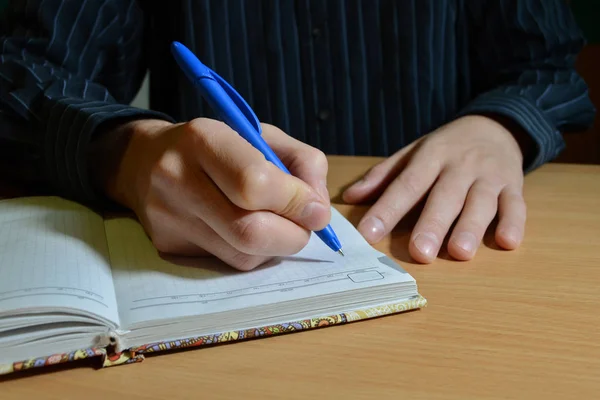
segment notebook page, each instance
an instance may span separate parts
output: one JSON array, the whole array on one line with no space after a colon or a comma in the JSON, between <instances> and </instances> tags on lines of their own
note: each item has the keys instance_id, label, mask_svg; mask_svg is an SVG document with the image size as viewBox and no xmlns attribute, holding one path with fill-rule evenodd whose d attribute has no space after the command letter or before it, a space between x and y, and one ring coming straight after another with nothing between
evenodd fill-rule
<instances>
[{"instance_id":1,"label":"notebook page","mask_svg":"<svg viewBox=\"0 0 600 400\"><path fill-rule=\"evenodd\" d=\"M251 272L239 272L212 258L161 258L139 224L131 219L117 219L105 221L121 321L124 329L131 329L136 324L146 321L175 318L238 309L244 306L261 305L315 296L323 294L362 288L374 285L402 282L415 282L412 277L370 246L346 219L333 209L332 225L344 247L345 257L335 253L323 244L315 235L304 249L294 256L275 260Z\"/></svg>"},{"instance_id":2,"label":"notebook page","mask_svg":"<svg viewBox=\"0 0 600 400\"><path fill-rule=\"evenodd\" d=\"M118 324L118 315L102 217L77 204L56 197L36 197L0 201L0 315L20 310L24 312L35 312L50 308L72 308L86 311Z\"/></svg>"}]
</instances>

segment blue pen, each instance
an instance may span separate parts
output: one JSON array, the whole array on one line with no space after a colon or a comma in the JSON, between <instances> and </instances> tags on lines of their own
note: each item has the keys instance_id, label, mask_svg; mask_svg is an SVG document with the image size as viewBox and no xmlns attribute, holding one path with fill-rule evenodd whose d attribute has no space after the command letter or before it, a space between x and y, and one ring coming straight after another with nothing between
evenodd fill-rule
<instances>
[{"instance_id":1,"label":"blue pen","mask_svg":"<svg viewBox=\"0 0 600 400\"><path fill-rule=\"evenodd\" d=\"M201 92L203 96L221 120L239 134L264 155L266 159L274 164L283 171L291 175L289 171L264 140L261 135L262 131L260 123L257 117L245 100L220 76L199 61L197 57L187 48L179 42L173 42L171 48L174 57L180 67L188 78ZM329 225L322 230L315 233L326 245L343 256L342 247L333 229Z\"/></svg>"}]
</instances>

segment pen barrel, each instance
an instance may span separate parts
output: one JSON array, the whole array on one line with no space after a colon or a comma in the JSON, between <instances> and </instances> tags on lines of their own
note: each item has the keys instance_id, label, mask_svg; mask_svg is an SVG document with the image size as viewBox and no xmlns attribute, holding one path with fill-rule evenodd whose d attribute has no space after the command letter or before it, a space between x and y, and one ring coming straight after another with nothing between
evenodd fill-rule
<instances>
[{"instance_id":1,"label":"pen barrel","mask_svg":"<svg viewBox=\"0 0 600 400\"><path fill-rule=\"evenodd\" d=\"M331 225L327 225L323 230L317 231L315 233L326 245L334 251L340 250L342 246L332 228Z\"/></svg>"},{"instance_id":2,"label":"pen barrel","mask_svg":"<svg viewBox=\"0 0 600 400\"><path fill-rule=\"evenodd\" d=\"M232 129L235 131L255 148L263 154L266 159L274 164L281 170L288 174L292 175L287 168L281 161L244 114L233 110L238 110L237 106L233 100L225 93L217 82L211 79L201 79L199 83L204 88L203 93L204 97L214 111L218 113L218 117ZM226 111L231 109L231 112Z\"/></svg>"},{"instance_id":3,"label":"pen barrel","mask_svg":"<svg viewBox=\"0 0 600 400\"><path fill-rule=\"evenodd\" d=\"M211 108L217 113L217 117L235 131L251 145L263 154L266 160L272 163L284 172L292 175L266 142L261 135L262 130L259 120L250 107L234 88L217 74L201 63L193 53L182 44L178 42L172 42L172 51L176 60L186 75L201 92ZM326 244L335 251L341 250L341 246L332 228L329 224L325 229L315 233Z\"/></svg>"}]
</instances>

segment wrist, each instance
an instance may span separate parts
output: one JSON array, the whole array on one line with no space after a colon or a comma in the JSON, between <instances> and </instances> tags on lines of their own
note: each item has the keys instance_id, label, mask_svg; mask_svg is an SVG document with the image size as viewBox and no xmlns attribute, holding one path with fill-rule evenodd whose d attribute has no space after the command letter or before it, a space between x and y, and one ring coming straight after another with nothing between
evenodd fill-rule
<instances>
[{"instance_id":1,"label":"wrist","mask_svg":"<svg viewBox=\"0 0 600 400\"><path fill-rule=\"evenodd\" d=\"M480 116L492 121L509 134L514 140L514 142L518 148L524 165L528 163L535 149L535 143L530 134L515 121L512 119L503 115L490 113L484 113Z\"/></svg>"},{"instance_id":2,"label":"wrist","mask_svg":"<svg viewBox=\"0 0 600 400\"><path fill-rule=\"evenodd\" d=\"M147 119L148 120L136 120L104 127L104 132L92 145L90 152L90 162L89 166L92 178L97 190L105 195L108 199L132 210L137 208L140 179L145 167L144 159L147 154L142 150L146 141L156 132L172 125L168 121Z\"/></svg>"}]
</instances>

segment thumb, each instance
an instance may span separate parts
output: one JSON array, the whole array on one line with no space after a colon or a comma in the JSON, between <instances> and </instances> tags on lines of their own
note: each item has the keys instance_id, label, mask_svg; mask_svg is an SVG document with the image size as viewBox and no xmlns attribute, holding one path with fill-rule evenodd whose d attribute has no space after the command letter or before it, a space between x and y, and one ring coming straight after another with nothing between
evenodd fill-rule
<instances>
[{"instance_id":1,"label":"thumb","mask_svg":"<svg viewBox=\"0 0 600 400\"><path fill-rule=\"evenodd\" d=\"M373 167L359 180L346 189L342 195L344 202L351 204L355 204L370 201L378 198L399 173L405 168L417 147L417 142L414 142Z\"/></svg>"},{"instance_id":2,"label":"thumb","mask_svg":"<svg viewBox=\"0 0 600 400\"><path fill-rule=\"evenodd\" d=\"M245 179L248 183L256 179L255 190L249 188L248 193L256 193L248 197L258 199L261 192L265 194L257 205L244 208L255 210L265 209L292 221L306 229L315 231L322 229L329 223L331 217L330 202L326 200L310 185L297 177L285 173L271 163L267 163L262 168L262 172L253 172L251 167L244 172L257 177Z\"/></svg>"},{"instance_id":3,"label":"thumb","mask_svg":"<svg viewBox=\"0 0 600 400\"><path fill-rule=\"evenodd\" d=\"M183 164L188 168L183 168L184 173L188 173L189 179L203 189L197 191L197 203L208 206L207 211L211 213L210 207L227 207L228 202L224 203L215 193L223 193L229 201L242 210L251 211L270 211L279 216L292 221L308 230L318 230L324 228L331 219L330 201L324 199L315 188L298 177L285 173L274 164L266 161L264 156L225 124L216 120L198 119L188 125L186 129L189 133L178 143L177 152L182 154ZM244 231L245 236L260 236L260 232L268 229L277 219L264 213L256 213L249 226L236 226ZM200 184L198 180L202 170L210 179L209 183ZM230 219L231 215L223 220L229 225L235 227L237 218ZM305 175L313 178L319 174L305 171ZM214 184L212 190L207 187L210 183ZM192 166L197 162L199 169ZM278 141L285 143L285 138ZM275 223L282 224L283 220ZM266 138L270 136L267 131Z\"/></svg>"}]
</instances>

